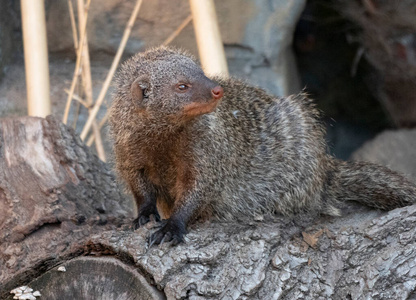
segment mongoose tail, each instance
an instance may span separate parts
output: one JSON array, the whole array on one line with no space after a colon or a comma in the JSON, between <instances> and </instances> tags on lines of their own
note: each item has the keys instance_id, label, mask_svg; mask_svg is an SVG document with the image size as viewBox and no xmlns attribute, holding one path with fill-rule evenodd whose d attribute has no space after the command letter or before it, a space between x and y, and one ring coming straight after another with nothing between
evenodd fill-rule
<instances>
[{"instance_id":1,"label":"mongoose tail","mask_svg":"<svg viewBox=\"0 0 416 300\"><path fill-rule=\"evenodd\" d=\"M328 172L327 185L324 189L324 200L329 202L334 201L356 201L369 206L385 210L390 210L396 208L414 204L416 203L416 186L403 176L385 167L367 162L339 161L341 160L331 159L332 168Z\"/></svg>"}]
</instances>

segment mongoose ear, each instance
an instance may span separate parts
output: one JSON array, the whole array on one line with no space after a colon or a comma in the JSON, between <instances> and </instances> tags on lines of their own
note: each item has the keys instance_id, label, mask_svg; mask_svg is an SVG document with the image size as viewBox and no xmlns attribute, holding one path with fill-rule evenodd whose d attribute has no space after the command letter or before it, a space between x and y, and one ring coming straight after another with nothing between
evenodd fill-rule
<instances>
[{"instance_id":1,"label":"mongoose ear","mask_svg":"<svg viewBox=\"0 0 416 300\"><path fill-rule=\"evenodd\" d=\"M150 84L149 78L146 76L141 76L134 81L131 86L131 93L132 99L134 103L140 106L142 101L144 98L148 98L149 94Z\"/></svg>"}]
</instances>

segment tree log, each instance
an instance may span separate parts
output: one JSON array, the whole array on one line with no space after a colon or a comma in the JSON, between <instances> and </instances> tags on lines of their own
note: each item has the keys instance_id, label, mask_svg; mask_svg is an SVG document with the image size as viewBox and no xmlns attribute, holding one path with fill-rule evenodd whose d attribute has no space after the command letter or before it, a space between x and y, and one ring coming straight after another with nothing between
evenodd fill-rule
<instances>
[{"instance_id":1,"label":"tree log","mask_svg":"<svg viewBox=\"0 0 416 300\"><path fill-rule=\"evenodd\" d=\"M416 299L416 205L385 212L369 209L356 204L347 206L342 217L299 216L289 219L279 217L245 224L212 222L198 223L191 225L185 242L174 247L169 244L150 247L146 239L156 226L152 221L134 232L123 223L131 220L132 209L129 199L121 195L107 166L92 155L72 132L52 119L24 118L0 120L0 298L11 299L10 290L24 284L45 295L46 299L169 299ZM57 266L65 266L66 272L58 273ZM106 258L94 258L90 256L106 256Z\"/></svg>"},{"instance_id":2,"label":"tree log","mask_svg":"<svg viewBox=\"0 0 416 300\"><path fill-rule=\"evenodd\" d=\"M92 234L98 233L106 229L119 227L133 212L131 202L128 198L124 197L118 188L114 176L106 165L96 158L73 132L49 116L45 119L29 117L14 119L0 119L0 292L0 299L13 288L31 279L65 259L77 256Z\"/></svg>"}]
</instances>

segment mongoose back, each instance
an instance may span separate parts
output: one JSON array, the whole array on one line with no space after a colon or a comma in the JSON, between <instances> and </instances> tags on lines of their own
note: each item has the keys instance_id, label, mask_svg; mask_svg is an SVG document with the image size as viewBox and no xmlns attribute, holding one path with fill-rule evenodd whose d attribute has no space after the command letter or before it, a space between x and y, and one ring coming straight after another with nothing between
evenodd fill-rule
<instances>
[{"instance_id":1,"label":"mongoose back","mask_svg":"<svg viewBox=\"0 0 416 300\"><path fill-rule=\"evenodd\" d=\"M110 122L114 145L116 169L132 192L138 207L138 216L134 223L136 228L148 222L152 214L160 221L159 213L164 219L160 227L150 238L151 243L157 244L170 241L177 243L183 240L187 224L198 218L213 218L229 220L252 218L278 213L288 216L301 212L311 211L333 215L340 215L339 201L353 200L382 209L390 209L416 203L416 187L402 176L386 168L372 164L339 161L327 154L323 127L319 119L319 113L311 101L302 93L284 98L278 98L234 78L207 78L193 57L182 51L165 47L159 47L137 54L123 64L118 73L116 81L116 90L110 110Z\"/></svg>"}]
</instances>

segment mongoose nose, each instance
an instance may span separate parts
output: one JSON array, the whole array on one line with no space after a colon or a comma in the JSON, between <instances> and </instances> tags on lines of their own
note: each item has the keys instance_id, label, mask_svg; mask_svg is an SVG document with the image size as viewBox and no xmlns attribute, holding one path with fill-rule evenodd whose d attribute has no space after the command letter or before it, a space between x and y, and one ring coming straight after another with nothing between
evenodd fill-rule
<instances>
[{"instance_id":1,"label":"mongoose nose","mask_svg":"<svg viewBox=\"0 0 416 300\"><path fill-rule=\"evenodd\" d=\"M215 97L213 98L217 100L219 99L223 96L224 92L222 87L221 86L217 86L215 87L211 90L212 96Z\"/></svg>"}]
</instances>

